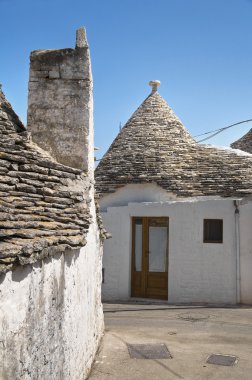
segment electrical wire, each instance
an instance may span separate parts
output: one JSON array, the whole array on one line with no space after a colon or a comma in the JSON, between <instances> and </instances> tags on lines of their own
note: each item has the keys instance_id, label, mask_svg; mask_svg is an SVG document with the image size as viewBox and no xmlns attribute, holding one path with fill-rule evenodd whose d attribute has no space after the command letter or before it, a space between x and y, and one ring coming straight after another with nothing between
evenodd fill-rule
<instances>
[{"instance_id":1,"label":"electrical wire","mask_svg":"<svg viewBox=\"0 0 252 380\"><path fill-rule=\"evenodd\" d=\"M243 121L242 121L229 125L225 127L214 130L200 134L192 137L194 137L194 138L210 134L211 132L212 134L212 135L197 141L199 143L207 140L213 137L227 129L231 128L231 127L245 123L252 122L252 119L248 119Z\"/></svg>"}]
</instances>

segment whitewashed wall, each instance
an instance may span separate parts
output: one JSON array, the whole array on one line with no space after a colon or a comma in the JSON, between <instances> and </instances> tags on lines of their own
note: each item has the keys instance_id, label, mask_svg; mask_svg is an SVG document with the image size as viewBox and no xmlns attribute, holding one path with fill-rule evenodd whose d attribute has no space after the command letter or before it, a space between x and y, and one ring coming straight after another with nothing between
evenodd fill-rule
<instances>
[{"instance_id":1,"label":"whitewashed wall","mask_svg":"<svg viewBox=\"0 0 252 380\"><path fill-rule=\"evenodd\" d=\"M80 250L57 255L32 265L21 267L0 277L0 380L84 380L89 371L103 331L103 314L101 302L101 268L102 252L95 222L90 227L87 239L87 245Z\"/></svg>"},{"instance_id":2,"label":"whitewashed wall","mask_svg":"<svg viewBox=\"0 0 252 380\"><path fill-rule=\"evenodd\" d=\"M131 217L136 216L165 216L169 217L170 234L169 239L169 268L168 301L172 303L181 302L236 303L236 249L234 204L232 199L210 198L170 201L166 199L155 202L140 202L142 188L138 185L131 185L118 191L116 195L105 196L101 201L102 215L106 229L112 234L112 239L105 241L103 265L105 269L105 281L103 285L103 296L104 300L126 299L130 297L131 271ZM249 269L252 265L251 250L251 234L248 230L252 225L247 223L251 217L251 210L248 205L244 205L241 211L241 253L244 257L241 268L244 281L242 283L242 300L247 302L252 292L251 276L249 276ZM203 219L223 219L223 244L209 243L203 243ZM127 203L127 199L134 200L135 196L136 203ZM115 202L116 207L108 207ZM153 185L148 185L150 192ZM159 191L160 199L163 191ZM246 271L247 281L244 275Z\"/></svg>"},{"instance_id":3,"label":"whitewashed wall","mask_svg":"<svg viewBox=\"0 0 252 380\"><path fill-rule=\"evenodd\" d=\"M148 184L129 184L125 186L120 188L114 193L108 194L100 199L100 205L101 211L106 211L107 207L114 206L112 207L119 206L127 206L131 202L147 202L164 201L173 199L177 199L174 195L169 193L159 186L153 183Z\"/></svg>"}]
</instances>

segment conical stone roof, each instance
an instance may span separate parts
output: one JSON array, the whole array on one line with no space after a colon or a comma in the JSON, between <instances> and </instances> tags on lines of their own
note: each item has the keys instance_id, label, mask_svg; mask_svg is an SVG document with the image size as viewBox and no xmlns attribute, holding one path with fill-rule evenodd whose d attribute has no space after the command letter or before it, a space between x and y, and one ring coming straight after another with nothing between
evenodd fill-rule
<instances>
[{"instance_id":1,"label":"conical stone roof","mask_svg":"<svg viewBox=\"0 0 252 380\"><path fill-rule=\"evenodd\" d=\"M166 190L180 197L215 195L226 197L231 196L243 196L252 193L252 156L246 154L242 155L231 149L221 149L196 143L163 98L154 90L144 101L122 129L100 162L95 173L97 193L101 196L114 192L119 188L130 183L156 183Z\"/></svg>"},{"instance_id":2,"label":"conical stone roof","mask_svg":"<svg viewBox=\"0 0 252 380\"><path fill-rule=\"evenodd\" d=\"M31 142L23 125L0 90L0 272L5 272L12 269L16 266L31 263L59 252L63 252L69 248L75 249L84 246L86 242L86 236L91 220L89 208L89 193L90 181L86 175L80 170L65 166L54 161L47 153Z\"/></svg>"},{"instance_id":3,"label":"conical stone roof","mask_svg":"<svg viewBox=\"0 0 252 380\"><path fill-rule=\"evenodd\" d=\"M248 133L247 133L242 137L233 143L231 145L232 148L239 149L252 154L252 128L251 128Z\"/></svg>"},{"instance_id":4,"label":"conical stone roof","mask_svg":"<svg viewBox=\"0 0 252 380\"><path fill-rule=\"evenodd\" d=\"M16 114L13 110L10 103L7 100L4 95L0 87L0 121L1 119L0 127L0 131L2 136L10 136L14 133L19 133L26 132L26 130L22 123Z\"/></svg>"}]
</instances>

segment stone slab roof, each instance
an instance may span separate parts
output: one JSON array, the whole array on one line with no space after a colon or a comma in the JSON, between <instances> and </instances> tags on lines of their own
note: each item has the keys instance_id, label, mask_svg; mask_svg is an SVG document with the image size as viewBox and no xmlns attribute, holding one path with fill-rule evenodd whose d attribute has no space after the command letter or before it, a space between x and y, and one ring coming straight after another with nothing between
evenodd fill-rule
<instances>
[{"instance_id":1,"label":"stone slab roof","mask_svg":"<svg viewBox=\"0 0 252 380\"><path fill-rule=\"evenodd\" d=\"M251 128L248 133L247 133L242 137L233 143L231 145L232 148L239 149L249 153L252 154L252 128Z\"/></svg>"},{"instance_id":2,"label":"stone slab roof","mask_svg":"<svg viewBox=\"0 0 252 380\"><path fill-rule=\"evenodd\" d=\"M60 164L53 160L47 153L31 142L24 127L6 99L0 90L0 220L0 272L4 272L19 264L31 263L57 252L62 252L68 248L79 248L85 245L85 236L90 224L89 202L88 195L90 182L83 172Z\"/></svg>"},{"instance_id":3,"label":"stone slab roof","mask_svg":"<svg viewBox=\"0 0 252 380\"><path fill-rule=\"evenodd\" d=\"M115 139L109 149L100 162L95 172L96 184L96 189L100 196L115 192L119 188L130 183L143 183L154 182L166 190L180 197L213 196L229 197L233 196L238 197L247 195L252 193L252 155L239 153L231 149L221 149L196 143L163 98L155 91L149 95L132 116Z\"/></svg>"}]
</instances>

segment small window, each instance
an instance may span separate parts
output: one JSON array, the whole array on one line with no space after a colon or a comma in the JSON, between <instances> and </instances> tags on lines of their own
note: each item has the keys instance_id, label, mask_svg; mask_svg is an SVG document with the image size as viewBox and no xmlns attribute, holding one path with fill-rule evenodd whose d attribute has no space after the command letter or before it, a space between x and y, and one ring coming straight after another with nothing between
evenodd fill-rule
<instances>
[{"instance_id":1,"label":"small window","mask_svg":"<svg viewBox=\"0 0 252 380\"><path fill-rule=\"evenodd\" d=\"M204 243L223 243L223 220L221 219L204 219Z\"/></svg>"}]
</instances>

